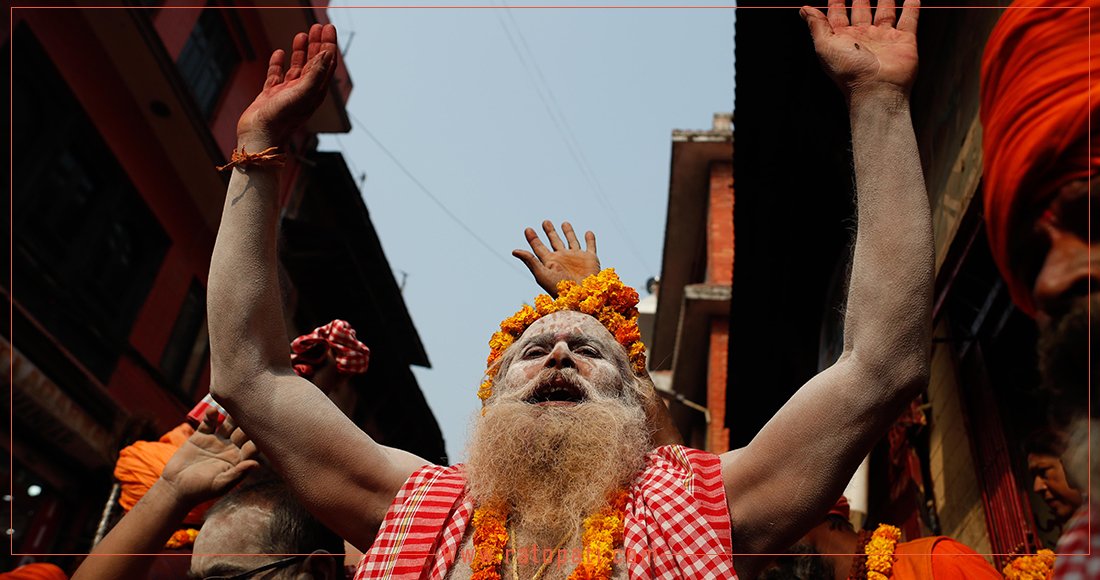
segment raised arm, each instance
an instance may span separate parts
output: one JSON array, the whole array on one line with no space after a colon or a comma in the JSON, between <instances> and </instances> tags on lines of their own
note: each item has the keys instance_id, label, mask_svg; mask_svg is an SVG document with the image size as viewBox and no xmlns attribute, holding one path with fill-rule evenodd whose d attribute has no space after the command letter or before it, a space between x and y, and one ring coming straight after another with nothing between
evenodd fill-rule
<instances>
[{"instance_id":1,"label":"raised arm","mask_svg":"<svg viewBox=\"0 0 1100 580\"><path fill-rule=\"evenodd\" d=\"M254 457L256 450L254 445L246 442L239 446L231 441L235 437L246 440L238 429L229 424L218 425L217 410L210 409L196 431L168 461L160 477L134 506L93 550L73 575L73 580L94 580L108 578L117 580L144 579L153 563L153 556L131 556L135 554L158 554L192 508L205 501L220 496L239 482L257 463Z\"/></svg>"},{"instance_id":2,"label":"raised arm","mask_svg":"<svg viewBox=\"0 0 1100 580\"><path fill-rule=\"evenodd\" d=\"M361 550L365 548L404 480L425 461L405 452L381 446L355 426L320 390L296 375L290 366L277 272L276 234L278 214L278 169L261 164L244 164L233 169L213 256L209 280L209 328L211 347L212 393L251 437L307 508L325 524ZM289 69L284 72L284 50L273 52L263 89L238 122L238 146L250 155L278 146L311 115L324 98L336 63L336 29L331 25L314 25L307 35L301 32L294 39Z\"/></svg>"},{"instance_id":3,"label":"raised arm","mask_svg":"<svg viewBox=\"0 0 1100 580\"><path fill-rule=\"evenodd\" d=\"M844 92L849 106L854 159L858 224L844 324L844 351L837 362L804 385L765 426L747 447L722 455L723 469L736 553L768 553L785 547L816 523L842 491L860 461L927 381L929 369L933 251L930 211L907 100L917 66L916 28L919 5L917 0L907 0L896 28L894 0L880 0L873 24L869 0L855 0L850 26L844 0L830 0L827 17L814 8L801 8L823 66ZM756 558L741 558L737 571L751 578Z\"/></svg>"}]
</instances>

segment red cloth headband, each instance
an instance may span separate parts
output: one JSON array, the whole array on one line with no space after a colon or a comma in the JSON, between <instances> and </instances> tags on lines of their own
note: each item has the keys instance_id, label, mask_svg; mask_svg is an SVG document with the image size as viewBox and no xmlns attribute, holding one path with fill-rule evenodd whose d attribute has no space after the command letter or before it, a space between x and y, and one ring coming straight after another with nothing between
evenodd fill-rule
<instances>
[{"instance_id":1,"label":"red cloth headband","mask_svg":"<svg viewBox=\"0 0 1100 580\"><path fill-rule=\"evenodd\" d=\"M984 208L991 251L1017 306L1033 317L1036 309L1032 292L1034 272L1022 272L1013 267L1010 254L1017 250L1022 230L1025 234L1063 184L1087 178L1100 166L1100 147L1097 112L1100 105L1100 71L1089 83L1090 39L1100 33L1100 3L1096 0L1056 0L1028 9L1018 0L1004 12L988 40L982 62L981 81L981 119L983 126ZM1090 135L1089 122L1090 106L1095 121ZM1092 43L1094 52L1100 50L1100 38Z\"/></svg>"},{"instance_id":2,"label":"red cloth headband","mask_svg":"<svg viewBox=\"0 0 1100 580\"><path fill-rule=\"evenodd\" d=\"M348 374L361 374L366 372L369 363L370 351L368 347L357 340L355 331L348 322L338 319L318 328L311 333L300 336L291 343L291 361L296 372L301 376L310 378L325 360L327 352L332 349L338 371Z\"/></svg>"}]
</instances>

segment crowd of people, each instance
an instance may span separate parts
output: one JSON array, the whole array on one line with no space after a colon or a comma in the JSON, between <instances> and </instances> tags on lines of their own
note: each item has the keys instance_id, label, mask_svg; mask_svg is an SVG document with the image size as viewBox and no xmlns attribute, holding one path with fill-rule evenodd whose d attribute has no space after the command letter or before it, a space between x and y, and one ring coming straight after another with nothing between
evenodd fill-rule
<instances>
[{"instance_id":1,"label":"crowd of people","mask_svg":"<svg viewBox=\"0 0 1100 580\"><path fill-rule=\"evenodd\" d=\"M917 69L918 0L880 0L873 11L868 0L832 0L825 12L807 6L800 10L823 68L842 91L849 108L857 211L841 357L799 389L747 446L718 455L683 446L647 372L637 321L637 293L600 265L591 231L582 243L570 225L542 224L549 246L530 228L525 233L532 250L514 252L546 292L505 320L493 337L465 465L438 465L373 440L349 419L350 376L366 371L370 351L338 320L296 341L288 358L277 262L278 146L309 117L327 93L338 55L336 28L321 24L295 36L290 53L274 51L262 91L240 118L228 190L208 282L213 400L193 429L174 439L122 519L74 572L78 579L153 577L155 555L169 542L193 543L189 575L198 578L854 578L1017 578L950 537L902 538L897 528L853 529L842 493L858 464L922 390L929 379L934 263L930 210L908 102ZM1034 488L1065 528L1055 558L1040 573L1063 580L1100 578L1100 532L1088 526L1097 510L1089 451L1098 406L1087 341L1096 316L1098 264L1090 228L1092 189L1098 159L1088 118L1099 102L1087 67L1093 17L1085 0L1057 0L1062 10L1009 8L993 31L982 64L984 209L991 248L1016 304L1039 324L1043 385L1054 398L1052 430L1031 437L1026 454Z\"/></svg>"}]
</instances>

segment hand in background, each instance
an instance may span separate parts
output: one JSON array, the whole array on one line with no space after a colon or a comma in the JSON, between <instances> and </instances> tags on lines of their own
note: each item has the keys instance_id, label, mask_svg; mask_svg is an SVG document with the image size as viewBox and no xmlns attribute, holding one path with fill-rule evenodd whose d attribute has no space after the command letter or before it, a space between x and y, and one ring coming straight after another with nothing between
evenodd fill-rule
<instances>
[{"instance_id":1,"label":"hand in background","mask_svg":"<svg viewBox=\"0 0 1100 580\"><path fill-rule=\"evenodd\" d=\"M531 272L539 286L553 297L557 297L557 284L565 279L579 282L588 276L599 273L600 269L600 262L597 255L595 236L591 231L585 232L585 249L581 250L581 245L570 223L563 221L561 228L566 240L566 245L560 239L552 222L547 220L541 225L550 243L550 250L545 246L533 228L526 228L524 232L532 251L514 250L511 254L521 260Z\"/></svg>"},{"instance_id":2,"label":"hand in background","mask_svg":"<svg viewBox=\"0 0 1100 580\"><path fill-rule=\"evenodd\" d=\"M254 459L257 453L256 447L239 428L235 428L230 417L218 425L218 411L212 408L207 410L204 419L195 432L168 461L160 478L172 489L180 500L192 506L225 493L244 478L250 470L258 466L258 462Z\"/></svg>"}]
</instances>

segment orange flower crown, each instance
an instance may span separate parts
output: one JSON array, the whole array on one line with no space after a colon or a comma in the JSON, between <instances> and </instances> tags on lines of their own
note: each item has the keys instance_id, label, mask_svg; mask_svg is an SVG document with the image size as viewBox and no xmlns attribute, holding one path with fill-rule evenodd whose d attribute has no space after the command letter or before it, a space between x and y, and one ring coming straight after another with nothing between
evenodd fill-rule
<instances>
[{"instance_id":1,"label":"orange flower crown","mask_svg":"<svg viewBox=\"0 0 1100 580\"><path fill-rule=\"evenodd\" d=\"M478 396L483 402L491 396L494 378L499 369L499 362L502 355L536 320L555 312L569 310L581 312L592 316L605 326L627 353L633 370L638 375L644 374L646 369L645 349L637 322L639 297L637 291L623 284L612 267L590 276L579 283L569 280L562 281L557 285L558 296L555 300L545 293L535 297L535 306L525 305L513 315L501 322L499 331L495 332L489 341L490 351L487 361L486 377L478 391Z\"/></svg>"}]
</instances>

